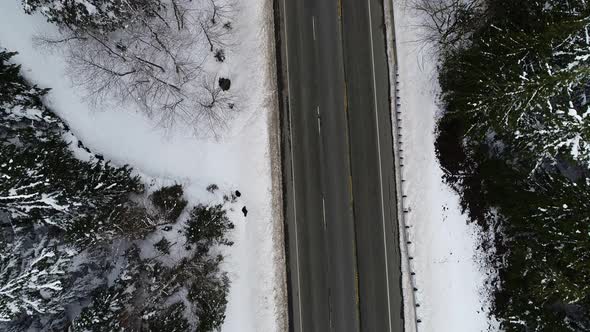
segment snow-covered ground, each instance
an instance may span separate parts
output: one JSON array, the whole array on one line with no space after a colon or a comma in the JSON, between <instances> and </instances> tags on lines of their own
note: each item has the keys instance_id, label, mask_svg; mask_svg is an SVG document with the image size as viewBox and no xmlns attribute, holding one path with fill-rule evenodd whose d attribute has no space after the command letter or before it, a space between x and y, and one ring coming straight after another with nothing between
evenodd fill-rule
<instances>
[{"instance_id":1,"label":"snow-covered ground","mask_svg":"<svg viewBox=\"0 0 590 332\"><path fill-rule=\"evenodd\" d=\"M194 138L190 129L178 126L170 130L163 130L139 113L119 107L93 109L80 89L72 86L66 74L68 69L59 54L52 54L34 46L33 35L55 31L55 27L39 16L30 16L23 13L20 0L2 0L0 4L0 46L19 53L14 60L22 66L24 75L34 83L52 89L47 98L47 105L67 122L75 134L87 147L120 165L131 164L140 174L166 182L177 182L182 184L191 203L213 203L221 199L208 193L205 188L214 182L224 191L239 189L242 194L240 200L249 210L246 219L238 210L230 214L236 226L230 238L236 243L227 249L225 268L229 273L231 282L227 315L222 331L280 331L286 327L282 222L280 218L280 205L276 204L277 173L276 152L271 145L276 131L273 125L274 89L272 7L271 0L239 0L235 25L237 43L230 48L226 62L218 70L232 79L232 90L238 91L242 99L242 112L225 135L219 140Z\"/></svg>"},{"instance_id":2,"label":"snow-covered ground","mask_svg":"<svg viewBox=\"0 0 590 332\"><path fill-rule=\"evenodd\" d=\"M485 287L488 270L483 264L477 249L480 232L477 225L468 223L459 206L459 197L442 180L443 173L436 157L434 145L436 120L440 110L437 104L438 87L436 68L436 58L432 56L431 47L420 42L420 16L409 6L410 0L392 0L389 9L393 3L399 80L397 95L400 99L401 135L403 163L400 174L403 179L403 194L408 196L403 201L405 223L409 226L405 233L407 241L411 242L407 248L408 255L414 258L409 261L409 270L416 273L411 278L416 291L406 293L406 302L411 308L406 308L406 316L410 317L407 323L408 331L416 327L411 315L414 299L419 306L416 310L417 330L421 332L472 332L498 330L497 323L488 317L489 307L489 296Z\"/></svg>"}]
</instances>

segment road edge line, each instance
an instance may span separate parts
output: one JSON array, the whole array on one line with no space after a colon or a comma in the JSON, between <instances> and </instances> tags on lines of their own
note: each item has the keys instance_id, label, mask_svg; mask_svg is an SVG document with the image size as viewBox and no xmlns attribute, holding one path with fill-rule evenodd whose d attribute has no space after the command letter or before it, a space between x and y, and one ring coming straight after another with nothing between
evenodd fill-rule
<instances>
[{"instance_id":1,"label":"road edge line","mask_svg":"<svg viewBox=\"0 0 590 332\"><path fill-rule=\"evenodd\" d=\"M373 83L374 105L376 130L379 168L379 174L380 184L379 182L381 201L382 224L385 259L386 285L388 312L388 321L389 331L392 332L391 307L391 290L389 276L389 259L387 241L387 235L385 217L385 210L382 163L379 121L378 105L377 90L375 64L374 37L373 30L371 0L367 0L368 5L369 27L371 50L372 77Z\"/></svg>"}]
</instances>

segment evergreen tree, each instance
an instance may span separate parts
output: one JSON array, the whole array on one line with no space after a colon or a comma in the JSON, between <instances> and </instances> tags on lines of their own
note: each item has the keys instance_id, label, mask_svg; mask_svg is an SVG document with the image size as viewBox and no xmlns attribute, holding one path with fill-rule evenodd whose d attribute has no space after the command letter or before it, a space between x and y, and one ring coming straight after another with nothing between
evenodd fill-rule
<instances>
[{"instance_id":1,"label":"evergreen tree","mask_svg":"<svg viewBox=\"0 0 590 332\"><path fill-rule=\"evenodd\" d=\"M0 55L0 206L0 330L14 332L34 330L47 331L195 331L211 331L219 328L224 321L229 283L226 274L220 271L221 256L211 256L208 251L212 245L231 244L224 234L233 227L222 205L209 207L200 205L193 210L185 231L186 243L197 244L197 250L188 249L182 258L170 254L173 244L164 236L159 243L160 254L153 258L143 257L139 245L163 223L175 223L187 204L180 186L161 188L151 198L156 209L145 207L141 199L131 199L144 193L139 177L132 176L130 168L113 166L100 160L78 160L63 139L68 128L60 119L43 106L41 99L48 90L29 85L19 74L19 67L8 62L14 53L2 51ZM70 318L68 308L83 306L79 315ZM120 248L126 248L124 256L119 254ZM191 314L197 319L187 319Z\"/></svg>"},{"instance_id":2,"label":"evergreen tree","mask_svg":"<svg viewBox=\"0 0 590 332\"><path fill-rule=\"evenodd\" d=\"M529 1L489 0L486 10L486 22L478 26L465 46L443 54L440 77L444 103L448 111L439 124L438 153L447 178L462 195L463 206L473 218L489 229L499 230L493 239L498 255L493 262L498 267L500 285L494 295L494 314L501 322L501 328L510 331L590 331L590 213L590 186L587 178L590 165L590 115L588 99L590 75L590 5L584 1Z\"/></svg>"},{"instance_id":3,"label":"evergreen tree","mask_svg":"<svg viewBox=\"0 0 590 332\"><path fill-rule=\"evenodd\" d=\"M222 205L209 206L197 205L191 212L185 228L185 233L188 244L197 244L197 251L203 253L207 253L209 248L213 245L223 244L228 245L234 244L225 237L227 231L234 228L233 224L227 217Z\"/></svg>"},{"instance_id":4,"label":"evergreen tree","mask_svg":"<svg viewBox=\"0 0 590 332\"><path fill-rule=\"evenodd\" d=\"M161 188L155 191L150 197L152 202L160 211L163 214L164 218L171 222L175 222L178 218L186 206L187 206L188 202L183 196L184 193L181 185L176 184L176 185Z\"/></svg>"},{"instance_id":5,"label":"evergreen tree","mask_svg":"<svg viewBox=\"0 0 590 332\"><path fill-rule=\"evenodd\" d=\"M188 297L195 307L198 319L197 332L208 332L218 329L222 324L225 318L225 312L227 304L227 297L229 282L226 275L216 276L219 274L218 267L220 259L216 260L211 260L207 261L208 267L203 268L200 278L197 278L189 290Z\"/></svg>"},{"instance_id":6,"label":"evergreen tree","mask_svg":"<svg viewBox=\"0 0 590 332\"><path fill-rule=\"evenodd\" d=\"M565 10L562 5L555 4L552 11L548 12L544 3L527 3L522 5L530 11L525 13L521 7L508 14L503 7L514 8L516 3L507 4L503 1L496 1L501 3L496 7L492 5L490 23L474 34L471 46L448 55L443 64L441 79L445 101L449 108L464 113L471 127L469 132L470 138L476 141L484 139L492 132L505 141L514 141L515 147L531 159L533 169L547 160L553 160L565 155L578 162L590 163L590 126L586 102L586 83L590 78L590 51L587 33L590 23L590 7L578 1L579 10Z\"/></svg>"},{"instance_id":7,"label":"evergreen tree","mask_svg":"<svg viewBox=\"0 0 590 332\"><path fill-rule=\"evenodd\" d=\"M221 255L213 258L197 254L184 258L177 266L169 267L154 259L141 259L138 246L132 246L126 253L125 267L117 278L113 286L101 288L94 293L91 303L83 309L73 325L73 331L93 331L97 332L110 331L197 331L209 332L218 329L224 321L229 283L226 274L221 272L219 266L222 261ZM183 302L167 303L179 297L192 305L187 308ZM187 313L198 320L194 327L187 319ZM183 296L183 289L188 289L188 294Z\"/></svg>"},{"instance_id":8,"label":"evergreen tree","mask_svg":"<svg viewBox=\"0 0 590 332\"><path fill-rule=\"evenodd\" d=\"M188 290L187 299L191 305L190 310L192 315L198 319L195 329L200 332L208 332L218 330L221 326L225 318L225 312L227 304L227 296L229 288L229 280L225 272L220 271L220 263L224 260L221 255L210 257L201 254L197 251L193 256L182 260L177 269L181 274L185 276L185 286Z\"/></svg>"},{"instance_id":9,"label":"evergreen tree","mask_svg":"<svg viewBox=\"0 0 590 332\"><path fill-rule=\"evenodd\" d=\"M33 244L26 243L23 236L11 241L0 241L0 321L9 321L14 320L24 315L50 315L60 313L76 294L64 288L69 282L69 277L66 272L71 264L71 257L66 251L57 247L57 242L46 237L39 239L37 243Z\"/></svg>"},{"instance_id":10,"label":"evergreen tree","mask_svg":"<svg viewBox=\"0 0 590 332\"><path fill-rule=\"evenodd\" d=\"M93 294L92 301L88 306L84 308L80 314L74 321L72 325L72 331L112 332L119 331L136 331L134 316L133 312L132 301L138 290L136 285L137 281L140 276L140 267L139 250L135 245L126 252L127 261L126 265L112 286L108 287L102 287Z\"/></svg>"},{"instance_id":11,"label":"evergreen tree","mask_svg":"<svg viewBox=\"0 0 590 332\"><path fill-rule=\"evenodd\" d=\"M20 66L9 62L12 57L18 53L14 52L9 52L0 48L0 85L2 86L2 90L0 90L0 104L4 109L8 109L17 107L28 108L37 108L41 107L41 97L45 95L48 89L42 89L35 86L30 86L20 75Z\"/></svg>"},{"instance_id":12,"label":"evergreen tree","mask_svg":"<svg viewBox=\"0 0 590 332\"><path fill-rule=\"evenodd\" d=\"M60 0L22 0L24 8L27 13L39 12L46 17L48 21L52 22L72 30L80 30L95 33L107 33L127 26L134 20L144 16L154 16L162 6L160 0L88 0L82 1Z\"/></svg>"},{"instance_id":13,"label":"evergreen tree","mask_svg":"<svg viewBox=\"0 0 590 332\"><path fill-rule=\"evenodd\" d=\"M544 173L532 188L520 188L524 191L518 197L528 197L531 204L515 206L511 209L504 207L501 213L510 219L505 225L507 234L511 236L506 239L509 250L507 257L507 264L500 270L503 282L503 286L499 294L502 302L497 306L502 317L519 317L520 323L505 322L507 328L524 324L529 328L536 331L560 331L577 330L581 327L590 329L590 238L590 179L585 179L575 182L554 174Z\"/></svg>"},{"instance_id":14,"label":"evergreen tree","mask_svg":"<svg viewBox=\"0 0 590 332\"><path fill-rule=\"evenodd\" d=\"M154 332L158 332L162 331L171 332L181 332L190 330L190 325L185 317L186 306L182 302L178 302L171 305L155 315L148 320L148 326L145 331Z\"/></svg>"},{"instance_id":15,"label":"evergreen tree","mask_svg":"<svg viewBox=\"0 0 590 332\"><path fill-rule=\"evenodd\" d=\"M0 168L0 210L9 214L13 221L32 221L41 222L63 229L70 227L76 218L82 218L103 210L109 210L112 205L127 200L129 193L143 191L138 177L131 176L131 170L127 167L117 168L101 161L89 162L77 160L62 137L66 127L58 118L42 106L40 99L48 90L31 87L18 75L19 67L7 62L15 53L1 52L0 57L0 135L0 154L3 158Z\"/></svg>"},{"instance_id":16,"label":"evergreen tree","mask_svg":"<svg viewBox=\"0 0 590 332\"><path fill-rule=\"evenodd\" d=\"M131 170L127 167L117 168L101 161L83 161L76 159L62 138L67 129L63 122L43 106L40 98L48 91L28 84L19 74L20 67L8 62L15 53L0 51L0 60L0 170L0 312L1 328L18 331L45 322L43 329L63 330L67 324L63 313L67 306L86 297L97 285L104 270L104 252L97 242L91 250L86 250L78 244L89 244L91 239L111 239L103 228L116 229L121 234L120 220L110 219L104 216L121 214L117 207L129 201L129 194L144 190L138 178L131 176ZM94 221L83 234L72 231L91 217ZM72 239L69 243L64 242L65 237Z\"/></svg>"}]
</instances>

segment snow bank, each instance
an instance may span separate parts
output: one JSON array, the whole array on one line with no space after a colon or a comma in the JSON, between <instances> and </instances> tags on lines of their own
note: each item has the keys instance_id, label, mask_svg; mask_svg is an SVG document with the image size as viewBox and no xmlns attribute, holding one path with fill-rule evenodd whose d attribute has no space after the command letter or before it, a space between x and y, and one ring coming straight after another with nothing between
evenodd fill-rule
<instances>
[{"instance_id":1,"label":"snow bank","mask_svg":"<svg viewBox=\"0 0 590 332\"><path fill-rule=\"evenodd\" d=\"M420 306L416 308L417 330L421 332L469 332L497 330L497 323L488 317L489 309L488 295L484 287L488 270L482 265L477 247L480 231L477 226L467 222L467 217L460 212L459 197L442 180L443 173L436 158L434 146L436 121L439 110L437 103L438 88L435 57L428 53L430 45L425 45L420 42L419 16L409 7L406 0L392 0L395 20L395 29L397 53L400 106L401 135L403 163L400 174L403 179L403 194L408 196L403 201L403 208L408 212L403 214L408 229L403 228L407 241L411 241L406 250L413 259L409 261L409 270L416 273L411 282L418 289L412 296L406 293L406 304L412 308L406 307L407 328L416 328L412 315L413 299Z\"/></svg>"},{"instance_id":2,"label":"snow bank","mask_svg":"<svg viewBox=\"0 0 590 332\"><path fill-rule=\"evenodd\" d=\"M182 183L190 201L207 203L217 199L205 191L206 186L215 182L222 190L239 189L242 194L240 200L249 212L245 219L239 210L231 213L236 227L231 237L235 244L227 250L225 268L229 273L231 280L227 318L222 331L277 331L284 325L283 281L282 221L277 218L276 207L272 204L274 179L271 175L273 151L270 147L270 120L273 110L272 71L268 61L274 61L265 50L273 47L268 39L268 20L273 20L265 0L238 0L236 29L238 43L228 52L226 62L218 70L232 80L232 89L242 92L246 105L242 106L243 112L222 140L196 139L189 128L177 127L173 130L165 131L139 113L117 107L94 110L84 97L84 93L70 84L65 63L58 54L51 54L34 46L33 36L41 32L53 32L56 28L41 17L25 15L18 0L0 1L0 46L19 53L14 60L22 65L24 75L38 86L52 88L47 98L47 105L67 122L75 134L89 148L118 164L129 164L147 177Z\"/></svg>"}]
</instances>

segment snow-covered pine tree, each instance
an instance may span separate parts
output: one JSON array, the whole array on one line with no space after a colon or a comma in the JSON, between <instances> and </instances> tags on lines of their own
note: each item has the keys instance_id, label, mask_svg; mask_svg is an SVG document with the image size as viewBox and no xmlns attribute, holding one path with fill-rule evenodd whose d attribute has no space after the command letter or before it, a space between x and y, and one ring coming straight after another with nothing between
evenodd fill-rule
<instances>
[{"instance_id":1,"label":"snow-covered pine tree","mask_svg":"<svg viewBox=\"0 0 590 332\"><path fill-rule=\"evenodd\" d=\"M174 185L160 188L150 195L150 198L154 206L159 209L159 211L165 219L171 222L175 222L189 202L184 198L184 194L182 186L178 184Z\"/></svg>"},{"instance_id":2,"label":"snow-covered pine tree","mask_svg":"<svg viewBox=\"0 0 590 332\"><path fill-rule=\"evenodd\" d=\"M18 74L19 67L8 62L14 53L0 52L0 154L3 158L0 162L0 210L8 213L13 221L33 221L65 229L74 224L76 219L95 214L97 211L110 210L113 205L127 200L129 193L142 191L143 189L138 177L131 176L131 170L126 166L118 168L101 161L89 162L76 159L61 136L65 133L65 125L39 102L47 90L28 85Z\"/></svg>"},{"instance_id":3,"label":"snow-covered pine tree","mask_svg":"<svg viewBox=\"0 0 590 332\"><path fill-rule=\"evenodd\" d=\"M139 256L139 248L133 246L125 252L126 260L126 264L117 277L113 285L101 287L94 292L91 303L85 307L74 321L71 327L71 332L84 332L88 331L97 332L140 331L136 311L134 299L138 291L137 283L140 277L141 262Z\"/></svg>"},{"instance_id":4,"label":"snow-covered pine tree","mask_svg":"<svg viewBox=\"0 0 590 332\"><path fill-rule=\"evenodd\" d=\"M196 245L198 253L206 254L211 246L216 245L231 245L233 244L226 236L227 231L234 228L234 226L227 216L225 210L221 204L212 206L198 205L191 210L184 232L187 239L187 243Z\"/></svg>"},{"instance_id":5,"label":"snow-covered pine tree","mask_svg":"<svg viewBox=\"0 0 590 332\"><path fill-rule=\"evenodd\" d=\"M500 270L502 285L499 292L500 298L507 300L497 307L502 317L514 317L517 323L505 322L507 329L525 325L531 330L542 331L585 331L590 329L590 216L590 179L584 178L575 182L561 176L544 172L537 175L538 180L532 188L522 188L521 201L524 205L515 205L513 209L501 211L509 217L509 222L505 223L506 233L511 235L506 239L506 246L510 249L506 254L506 263Z\"/></svg>"},{"instance_id":6,"label":"snow-covered pine tree","mask_svg":"<svg viewBox=\"0 0 590 332\"><path fill-rule=\"evenodd\" d=\"M227 304L227 296L229 288L229 280L226 274L220 270L220 263L224 260L221 255L210 257L201 253L197 250L191 259L184 259L178 267L179 271L184 271L185 275L189 276L187 280L188 291L187 298L191 305L191 311L198 319L196 330L200 332L207 332L217 330L222 324L225 318L225 312Z\"/></svg>"},{"instance_id":7,"label":"snow-covered pine tree","mask_svg":"<svg viewBox=\"0 0 590 332\"><path fill-rule=\"evenodd\" d=\"M24 9L28 13L39 12L46 17L49 21L72 30L80 30L92 33L102 34L123 28L132 23L132 21L141 17L149 17L156 16L162 5L159 0L90 0L80 1L58 0L22 0Z\"/></svg>"},{"instance_id":8,"label":"snow-covered pine tree","mask_svg":"<svg viewBox=\"0 0 590 332\"><path fill-rule=\"evenodd\" d=\"M498 135L500 140L514 142L518 152L532 161L531 169L541 166L546 161L566 157L590 166L590 114L588 110L587 83L590 79L590 40L587 33L590 28L590 5L583 1L569 1L566 6L562 1L535 2L531 1L515 2L496 0L490 2L489 14L491 23L485 25L474 34L471 46L449 54L445 61L441 75L444 99L450 109L464 113L471 127L468 132L471 139L477 142L487 139L490 134Z\"/></svg>"},{"instance_id":9,"label":"snow-covered pine tree","mask_svg":"<svg viewBox=\"0 0 590 332\"><path fill-rule=\"evenodd\" d=\"M31 86L19 75L19 67L8 62L14 53L0 52L0 221L0 330L14 332L31 330L62 331L69 328L73 331L158 331L163 328L172 331L210 331L218 329L224 321L229 280L219 267L223 257L209 255L210 245L231 244L224 233L233 227L221 205L209 207L199 205L194 211L184 234L190 244L198 244L199 249L189 249L184 259L171 258L169 249L154 258L141 258L139 247L133 243L122 259L111 246L113 241L124 247L154 231L162 216L154 215L141 204L130 199L129 195L143 192L139 178L132 176L129 167L118 168L99 160L86 161L75 158L63 138L68 127L44 106L40 100L47 90ZM174 222L186 204L182 197L182 188L175 188L171 195L163 195L161 210ZM71 318L69 308L83 306L80 315ZM187 312L196 318L191 321L186 317ZM125 261L120 271L119 259Z\"/></svg>"},{"instance_id":10,"label":"snow-covered pine tree","mask_svg":"<svg viewBox=\"0 0 590 332\"><path fill-rule=\"evenodd\" d=\"M20 66L9 62L12 57L18 53L14 52L10 52L0 48L0 82L2 89L0 92L0 104L4 108L13 108L17 106L22 107L28 107L37 108L41 106L41 97L45 95L48 89L42 89L36 86L30 86L20 75Z\"/></svg>"},{"instance_id":11,"label":"snow-covered pine tree","mask_svg":"<svg viewBox=\"0 0 590 332\"><path fill-rule=\"evenodd\" d=\"M559 0L535 1L487 0L485 20L473 32L470 43L445 54L442 62L440 78L443 97L447 110L441 123L438 145L446 155L444 164L455 173L448 176L461 185L457 188L470 215L484 226L498 231L493 238L483 242L484 247L492 241L498 250L492 260L499 271L499 286L493 294L493 313L500 321L501 329L511 331L590 331L590 240L589 214L590 188L587 177L590 164L590 105L588 101L590 74L590 4L582 0L563 1Z\"/></svg>"},{"instance_id":12,"label":"snow-covered pine tree","mask_svg":"<svg viewBox=\"0 0 590 332\"><path fill-rule=\"evenodd\" d=\"M225 312L227 304L227 295L229 286L229 282L226 276L222 275L221 277L208 277L203 280L197 280L189 290L188 297L195 307L198 319L197 332L208 332L218 329L222 324L225 319Z\"/></svg>"},{"instance_id":13,"label":"snow-covered pine tree","mask_svg":"<svg viewBox=\"0 0 590 332\"><path fill-rule=\"evenodd\" d=\"M178 264L172 267L164 265L157 259L141 259L139 247L134 245L127 250L124 267L112 286L99 288L93 295L91 303L84 308L73 324L72 332L91 331L95 332L120 331L196 331L209 332L217 330L224 321L229 281L225 273L221 272L219 266L222 260L221 256L211 257L195 254L185 258ZM186 318L191 316L191 322Z\"/></svg>"},{"instance_id":14,"label":"snow-covered pine tree","mask_svg":"<svg viewBox=\"0 0 590 332\"><path fill-rule=\"evenodd\" d=\"M113 222L120 221L113 218L94 219L84 234L72 232L76 226L83 221L96 216L122 215L118 207L128 202L130 193L142 192L143 188L137 177L132 176L129 167L117 168L101 161L83 161L76 159L63 138L66 128L64 123L42 105L41 98L47 91L28 84L19 74L19 67L9 62L14 53L0 50L0 157L0 265L0 329L19 331L42 324L42 329L62 330L68 323L63 311L70 304L84 298L97 286L104 274L104 253L99 240L106 242L113 237L102 229L114 230L119 234L124 230ZM82 251L81 243L95 246ZM72 241L63 242L67 238Z\"/></svg>"},{"instance_id":15,"label":"snow-covered pine tree","mask_svg":"<svg viewBox=\"0 0 590 332\"><path fill-rule=\"evenodd\" d=\"M148 319L145 330L149 332L158 332L162 331L173 332L182 332L190 330L190 325L185 316L186 306L181 302L177 302L162 310L152 317Z\"/></svg>"},{"instance_id":16,"label":"snow-covered pine tree","mask_svg":"<svg viewBox=\"0 0 590 332\"><path fill-rule=\"evenodd\" d=\"M72 258L68 250L61 248L56 240L50 239L46 236L39 239L33 237L17 236L9 240L0 240L0 322L5 322L17 320L23 316L44 315L54 315L60 313L69 302L79 294L74 291L64 289L69 283L69 277L66 272L71 264ZM35 243L27 242L35 239Z\"/></svg>"}]
</instances>

